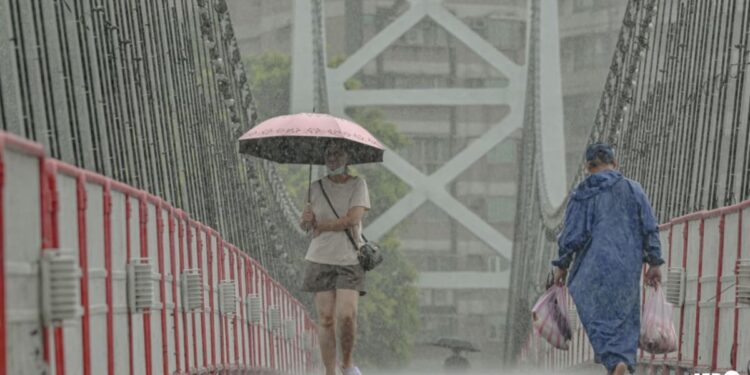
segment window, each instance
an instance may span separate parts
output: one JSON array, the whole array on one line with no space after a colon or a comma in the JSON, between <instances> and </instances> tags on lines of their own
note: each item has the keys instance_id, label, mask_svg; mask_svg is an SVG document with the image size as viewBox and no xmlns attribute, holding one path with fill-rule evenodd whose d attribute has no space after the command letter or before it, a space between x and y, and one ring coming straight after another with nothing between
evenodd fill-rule
<instances>
[{"instance_id":1,"label":"window","mask_svg":"<svg viewBox=\"0 0 750 375\"><path fill-rule=\"evenodd\" d=\"M375 15L369 14L363 14L361 19L362 21L363 27L368 28L374 28L376 24L376 19Z\"/></svg>"},{"instance_id":2,"label":"window","mask_svg":"<svg viewBox=\"0 0 750 375\"><path fill-rule=\"evenodd\" d=\"M419 215L419 221L426 223L434 223L447 224L448 220L447 214L439 207L430 201L428 201L420 207L418 211Z\"/></svg>"},{"instance_id":3,"label":"window","mask_svg":"<svg viewBox=\"0 0 750 375\"><path fill-rule=\"evenodd\" d=\"M436 259L436 266L433 271L452 271L456 270L457 266L457 260L455 256L451 255L442 255L438 256L434 255L431 257Z\"/></svg>"},{"instance_id":4,"label":"window","mask_svg":"<svg viewBox=\"0 0 750 375\"><path fill-rule=\"evenodd\" d=\"M422 24L423 42L424 46L437 46L445 43L440 43L446 38L442 37L441 39L441 33L445 32L436 24L432 22L427 21Z\"/></svg>"},{"instance_id":5,"label":"window","mask_svg":"<svg viewBox=\"0 0 750 375\"><path fill-rule=\"evenodd\" d=\"M487 33L488 29L486 21L482 18L473 18L466 20L466 22L470 28L474 31L479 35L485 38L487 37Z\"/></svg>"},{"instance_id":6,"label":"window","mask_svg":"<svg viewBox=\"0 0 750 375\"><path fill-rule=\"evenodd\" d=\"M505 270L509 268L508 261L497 255L493 255L488 257L487 262L487 272L500 272Z\"/></svg>"},{"instance_id":7,"label":"window","mask_svg":"<svg viewBox=\"0 0 750 375\"><path fill-rule=\"evenodd\" d=\"M488 163L498 164L503 163L515 163L517 160L517 146L516 141L507 141L509 142L504 142L496 146L487 153L487 159Z\"/></svg>"},{"instance_id":8,"label":"window","mask_svg":"<svg viewBox=\"0 0 750 375\"><path fill-rule=\"evenodd\" d=\"M596 11L605 9L613 7L613 5L610 1L602 0L573 0L573 12L579 12Z\"/></svg>"},{"instance_id":9,"label":"window","mask_svg":"<svg viewBox=\"0 0 750 375\"><path fill-rule=\"evenodd\" d=\"M516 197L497 196L495 197L489 197L486 199L487 213L487 220L494 223L501 222L512 222L515 216L516 206Z\"/></svg>"},{"instance_id":10,"label":"window","mask_svg":"<svg viewBox=\"0 0 750 375\"><path fill-rule=\"evenodd\" d=\"M433 302L435 306L445 306L453 304L453 292L450 290L433 290Z\"/></svg>"},{"instance_id":11,"label":"window","mask_svg":"<svg viewBox=\"0 0 750 375\"><path fill-rule=\"evenodd\" d=\"M457 318L452 316L438 315L429 315L427 316L423 316L422 321L422 330L421 335L423 341L433 341L441 337L452 336L454 335L454 331L457 326Z\"/></svg>"},{"instance_id":12,"label":"window","mask_svg":"<svg viewBox=\"0 0 750 375\"><path fill-rule=\"evenodd\" d=\"M581 71L590 69L592 67L594 60L594 50L588 43L590 38L586 35L578 37L576 37L574 45L574 71Z\"/></svg>"},{"instance_id":13,"label":"window","mask_svg":"<svg viewBox=\"0 0 750 375\"><path fill-rule=\"evenodd\" d=\"M456 326L455 321L456 323L456 317L442 316L437 318L436 331L436 335L449 336L454 336L454 330Z\"/></svg>"},{"instance_id":14,"label":"window","mask_svg":"<svg viewBox=\"0 0 750 375\"><path fill-rule=\"evenodd\" d=\"M389 24L395 20L395 18L392 12L389 7L377 7L375 15L375 22L378 28L379 29L384 27L384 26Z\"/></svg>"},{"instance_id":15,"label":"window","mask_svg":"<svg viewBox=\"0 0 750 375\"><path fill-rule=\"evenodd\" d=\"M405 149L406 158L422 170L431 173L444 164L451 157L450 152L450 139L447 137L435 135L437 136L417 137L412 138L412 144Z\"/></svg>"},{"instance_id":16,"label":"window","mask_svg":"<svg viewBox=\"0 0 750 375\"><path fill-rule=\"evenodd\" d=\"M470 254L466 255L465 266L467 271L473 271L482 272L486 270L485 258L481 255L475 254Z\"/></svg>"},{"instance_id":17,"label":"window","mask_svg":"<svg viewBox=\"0 0 750 375\"><path fill-rule=\"evenodd\" d=\"M485 86L486 80L482 78L465 78L464 80L466 88L482 88Z\"/></svg>"},{"instance_id":18,"label":"window","mask_svg":"<svg viewBox=\"0 0 750 375\"><path fill-rule=\"evenodd\" d=\"M487 41L496 47L501 50L516 50L521 48L525 42L525 23L521 21L500 19L488 19L486 23L486 35Z\"/></svg>"},{"instance_id":19,"label":"window","mask_svg":"<svg viewBox=\"0 0 750 375\"><path fill-rule=\"evenodd\" d=\"M490 326L489 335L489 339L497 339L499 335L498 332L498 327L494 325L492 325Z\"/></svg>"},{"instance_id":20,"label":"window","mask_svg":"<svg viewBox=\"0 0 750 375\"><path fill-rule=\"evenodd\" d=\"M594 35L594 54L596 57L595 65L596 64L598 68L604 68L609 66L611 60L611 56L613 52L610 49L610 35L602 33L604 34Z\"/></svg>"},{"instance_id":21,"label":"window","mask_svg":"<svg viewBox=\"0 0 750 375\"><path fill-rule=\"evenodd\" d=\"M483 88L484 87L489 87L493 88L500 87L507 87L509 84L509 79L505 77L491 77L489 78L484 78Z\"/></svg>"},{"instance_id":22,"label":"window","mask_svg":"<svg viewBox=\"0 0 750 375\"><path fill-rule=\"evenodd\" d=\"M431 306L432 304L432 295L431 290L420 290L419 293L419 302L420 306Z\"/></svg>"},{"instance_id":23,"label":"window","mask_svg":"<svg viewBox=\"0 0 750 375\"><path fill-rule=\"evenodd\" d=\"M602 1L600 0L573 0L573 12L584 12L592 10L596 1Z\"/></svg>"},{"instance_id":24,"label":"window","mask_svg":"<svg viewBox=\"0 0 750 375\"><path fill-rule=\"evenodd\" d=\"M420 30L415 28L410 30L403 34L402 39L403 43L407 45L417 45L423 43L423 36Z\"/></svg>"},{"instance_id":25,"label":"window","mask_svg":"<svg viewBox=\"0 0 750 375\"><path fill-rule=\"evenodd\" d=\"M502 339L501 333L503 329L503 327L499 324L491 324L489 329L488 332L488 338L489 340L498 341Z\"/></svg>"},{"instance_id":26,"label":"window","mask_svg":"<svg viewBox=\"0 0 750 375\"><path fill-rule=\"evenodd\" d=\"M419 263L421 264L423 268L422 268L418 266L418 270L421 271L428 271L428 272L436 269L437 267L437 261L436 257L423 257L423 262Z\"/></svg>"},{"instance_id":27,"label":"window","mask_svg":"<svg viewBox=\"0 0 750 375\"><path fill-rule=\"evenodd\" d=\"M609 35L605 33L600 34L582 35L566 38L561 42L562 61L568 66L572 64L573 71L586 71L592 69L600 69L608 67L612 52L610 46Z\"/></svg>"}]
</instances>

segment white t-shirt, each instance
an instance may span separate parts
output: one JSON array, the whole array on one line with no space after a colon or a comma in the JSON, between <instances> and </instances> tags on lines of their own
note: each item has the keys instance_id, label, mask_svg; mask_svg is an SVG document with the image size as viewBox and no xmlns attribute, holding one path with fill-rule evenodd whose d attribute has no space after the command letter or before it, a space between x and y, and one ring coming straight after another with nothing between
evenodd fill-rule
<instances>
[{"instance_id":1,"label":"white t-shirt","mask_svg":"<svg viewBox=\"0 0 750 375\"><path fill-rule=\"evenodd\" d=\"M344 231L327 232L322 233L311 241L305 259L316 263L336 265L357 265L358 261L354 246ZM325 190L340 218L345 216L350 208L359 206L370 210L370 200L367 185L364 179L359 177L353 177L342 183L335 183L326 177L322 179ZM311 187L310 197L312 210L318 222L324 222L336 220L336 216L326 200L320 188L320 183L316 180ZM350 232L357 243L357 249L364 244L361 236L362 226L361 220Z\"/></svg>"}]
</instances>

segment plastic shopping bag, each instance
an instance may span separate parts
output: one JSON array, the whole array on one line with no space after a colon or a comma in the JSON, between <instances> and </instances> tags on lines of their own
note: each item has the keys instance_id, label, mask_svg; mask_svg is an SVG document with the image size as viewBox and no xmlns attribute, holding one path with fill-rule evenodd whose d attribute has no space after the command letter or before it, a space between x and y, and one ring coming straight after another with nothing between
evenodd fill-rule
<instances>
[{"instance_id":1,"label":"plastic shopping bag","mask_svg":"<svg viewBox=\"0 0 750 375\"><path fill-rule=\"evenodd\" d=\"M557 285L552 285L542 297L538 301L532 309L533 326L536 332L550 344L556 348L563 350L568 350L572 334L570 322L568 315L567 294L564 287Z\"/></svg>"},{"instance_id":2,"label":"plastic shopping bag","mask_svg":"<svg viewBox=\"0 0 750 375\"><path fill-rule=\"evenodd\" d=\"M663 354L673 352L677 350L677 337L673 321L673 306L666 299L662 288L658 287L648 287L646 290L646 295L641 325L640 337L639 341L641 349L652 354Z\"/></svg>"}]
</instances>

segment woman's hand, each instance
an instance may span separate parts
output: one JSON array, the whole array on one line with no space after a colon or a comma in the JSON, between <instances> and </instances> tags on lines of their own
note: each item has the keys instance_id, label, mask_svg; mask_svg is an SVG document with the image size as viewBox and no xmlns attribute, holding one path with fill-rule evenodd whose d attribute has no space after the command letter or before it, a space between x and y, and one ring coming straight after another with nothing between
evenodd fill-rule
<instances>
[{"instance_id":1,"label":"woman's hand","mask_svg":"<svg viewBox=\"0 0 750 375\"><path fill-rule=\"evenodd\" d=\"M554 273L554 283L555 285L564 286L566 280L567 274L567 269L557 268L555 268Z\"/></svg>"},{"instance_id":2,"label":"woman's hand","mask_svg":"<svg viewBox=\"0 0 750 375\"><path fill-rule=\"evenodd\" d=\"M645 276L645 284L656 287L661 283L661 277L662 279L661 271L659 266L649 266L648 270Z\"/></svg>"},{"instance_id":3,"label":"woman's hand","mask_svg":"<svg viewBox=\"0 0 750 375\"><path fill-rule=\"evenodd\" d=\"M303 211L301 224L300 224L303 229L308 230L315 228L316 224L316 218L314 213L309 203L308 203Z\"/></svg>"}]
</instances>

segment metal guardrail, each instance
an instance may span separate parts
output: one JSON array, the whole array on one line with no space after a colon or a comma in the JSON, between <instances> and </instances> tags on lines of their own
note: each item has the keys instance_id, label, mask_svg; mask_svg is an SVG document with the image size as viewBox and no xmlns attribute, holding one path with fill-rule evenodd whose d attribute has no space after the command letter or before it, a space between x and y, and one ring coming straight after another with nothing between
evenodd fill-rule
<instances>
[{"instance_id":1,"label":"metal guardrail","mask_svg":"<svg viewBox=\"0 0 750 375\"><path fill-rule=\"evenodd\" d=\"M296 299L255 260L225 239L222 233L190 217L188 213L170 205L161 198L93 172L46 157L41 146L0 131L0 333L0 374L194 374L223 372L303 374L318 370L316 328L304 305ZM265 318L273 311L275 319Z\"/></svg>"},{"instance_id":2,"label":"metal guardrail","mask_svg":"<svg viewBox=\"0 0 750 375\"><path fill-rule=\"evenodd\" d=\"M730 371L746 374L745 364L750 362L750 342L744 333L744 323L750 319L750 263L750 249L743 235L750 226L750 199L738 204L709 211L701 211L673 219L660 227L661 241L664 245L665 268L663 287L674 308L672 317L678 340L677 350L669 354L655 355L640 350L637 357L643 373L653 374L658 373L667 374L724 373ZM539 364L547 369L570 368L594 362L594 354L583 329L576 329L568 351L556 350L535 335L530 335L520 354L520 361L526 365Z\"/></svg>"}]
</instances>

